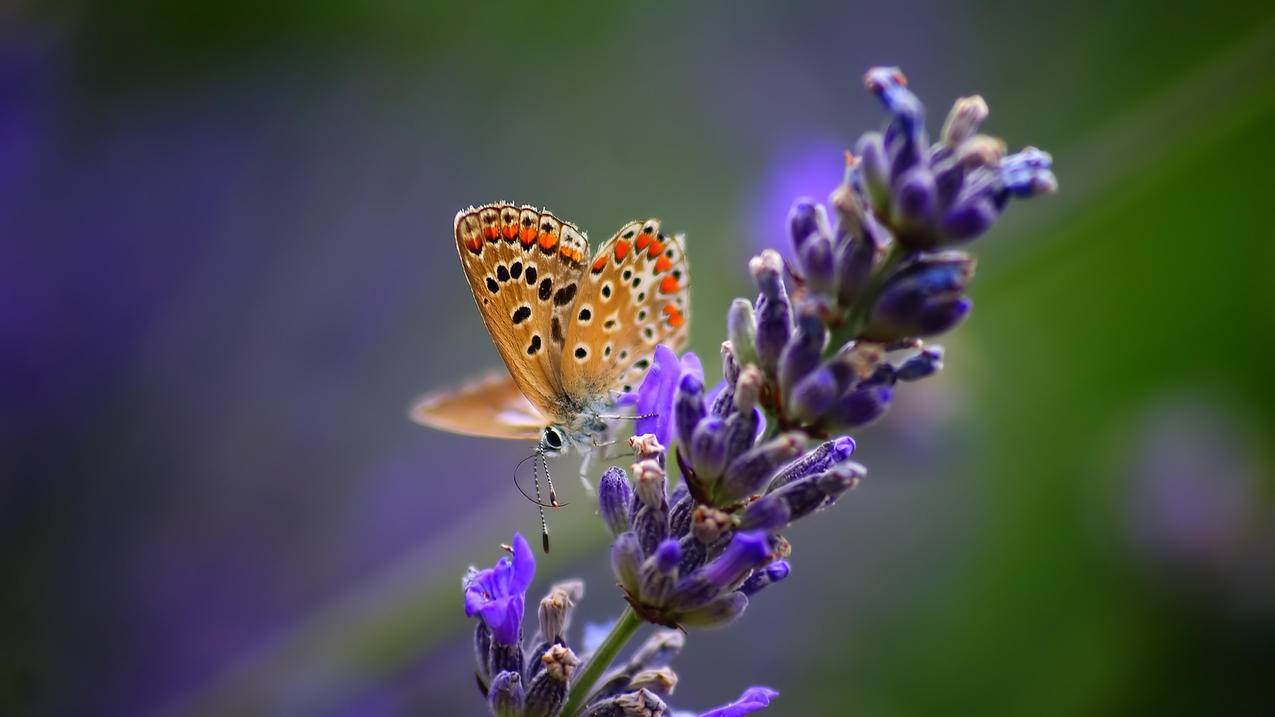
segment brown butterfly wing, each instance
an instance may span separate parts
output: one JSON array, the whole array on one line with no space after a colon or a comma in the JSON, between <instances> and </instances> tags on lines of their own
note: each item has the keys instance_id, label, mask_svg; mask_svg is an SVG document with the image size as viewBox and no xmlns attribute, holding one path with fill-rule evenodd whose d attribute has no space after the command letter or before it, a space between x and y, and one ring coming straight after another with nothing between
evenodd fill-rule
<instances>
[{"instance_id":1,"label":"brown butterfly wing","mask_svg":"<svg viewBox=\"0 0 1275 717\"><path fill-rule=\"evenodd\" d=\"M466 384L458 389L430 394L422 397L415 402L410 411L411 420L422 425L465 435L509 439L538 439L548 421L527 399L507 373L489 375Z\"/></svg>"},{"instance_id":2,"label":"brown butterfly wing","mask_svg":"<svg viewBox=\"0 0 1275 717\"><path fill-rule=\"evenodd\" d=\"M589 266L568 322L561 368L563 390L571 397L604 396L611 391L631 391L640 381L650 363L655 346L663 342L679 353L687 343L689 332L689 269L680 238L661 235L657 219L627 224L598 249Z\"/></svg>"},{"instance_id":3,"label":"brown butterfly wing","mask_svg":"<svg viewBox=\"0 0 1275 717\"><path fill-rule=\"evenodd\" d=\"M587 241L576 227L555 217L551 212L499 203L461 211L455 219L455 235L462 266L481 316L515 384L548 421L565 421L559 366L566 332L562 321L581 288L587 256Z\"/></svg>"}]
</instances>

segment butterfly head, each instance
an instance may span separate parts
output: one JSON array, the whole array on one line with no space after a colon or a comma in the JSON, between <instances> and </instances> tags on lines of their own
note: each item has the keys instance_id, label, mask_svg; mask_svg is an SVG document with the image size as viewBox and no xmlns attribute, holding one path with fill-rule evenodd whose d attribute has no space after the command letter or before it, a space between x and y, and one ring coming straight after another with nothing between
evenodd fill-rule
<instances>
[{"instance_id":1,"label":"butterfly head","mask_svg":"<svg viewBox=\"0 0 1275 717\"><path fill-rule=\"evenodd\" d=\"M539 449L544 455L551 456L557 456L566 452L569 446L569 441L567 432L558 426L550 425L544 429L539 442Z\"/></svg>"}]
</instances>

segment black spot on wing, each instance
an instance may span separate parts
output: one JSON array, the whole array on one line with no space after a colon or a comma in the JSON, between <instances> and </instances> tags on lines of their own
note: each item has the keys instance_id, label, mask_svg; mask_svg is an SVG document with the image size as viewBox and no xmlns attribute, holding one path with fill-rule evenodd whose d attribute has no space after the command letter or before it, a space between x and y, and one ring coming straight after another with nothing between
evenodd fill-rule
<instances>
[{"instance_id":1,"label":"black spot on wing","mask_svg":"<svg viewBox=\"0 0 1275 717\"><path fill-rule=\"evenodd\" d=\"M577 291L576 284L573 283L559 289L554 295L554 304L558 306L563 306L568 304L574 300Z\"/></svg>"}]
</instances>

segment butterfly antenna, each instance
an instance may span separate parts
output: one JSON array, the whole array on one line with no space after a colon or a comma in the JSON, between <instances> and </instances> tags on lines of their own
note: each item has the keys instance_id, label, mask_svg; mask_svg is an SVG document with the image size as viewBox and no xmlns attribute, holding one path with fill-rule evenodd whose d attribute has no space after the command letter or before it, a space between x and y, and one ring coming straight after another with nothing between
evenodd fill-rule
<instances>
[{"instance_id":1,"label":"butterfly antenna","mask_svg":"<svg viewBox=\"0 0 1275 717\"><path fill-rule=\"evenodd\" d=\"M525 490L518 479L517 472L526 461L539 457L537 453L533 453L520 461L516 466L513 477L513 481L516 487L526 500L543 508L548 508L559 507L544 502L538 497L539 493L538 478L533 477L536 481L536 495L534 497ZM533 463L533 473L535 466ZM568 504L560 504L564 506Z\"/></svg>"},{"instance_id":2,"label":"butterfly antenna","mask_svg":"<svg viewBox=\"0 0 1275 717\"><path fill-rule=\"evenodd\" d=\"M533 478L535 485L539 514L542 530L542 549L545 554L549 554L550 550L550 536L543 504L539 503L539 484L537 475L536 465L533 460ZM549 471L547 461L544 456L543 449L538 447L537 454L540 463L543 464L546 475L546 479L549 483L549 491L551 504L556 506L557 503L549 476Z\"/></svg>"}]
</instances>

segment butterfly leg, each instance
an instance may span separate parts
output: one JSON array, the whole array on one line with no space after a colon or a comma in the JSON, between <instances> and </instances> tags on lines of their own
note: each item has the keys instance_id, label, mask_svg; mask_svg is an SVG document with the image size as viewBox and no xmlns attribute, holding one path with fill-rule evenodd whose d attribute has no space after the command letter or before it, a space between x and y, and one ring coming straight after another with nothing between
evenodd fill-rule
<instances>
[{"instance_id":1,"label":"butterfly leg","mask_svg":"<svg viewBox=\"0 0 1275 717\"><path fill-rule=\"evenodd\" d=\"M580 467L579 477L583 485L587 496L591 498L595 497L595 490L588 476L592 472L597 452L595 445L595 449L585 451Z\"/></svg>"}]
</instances>

